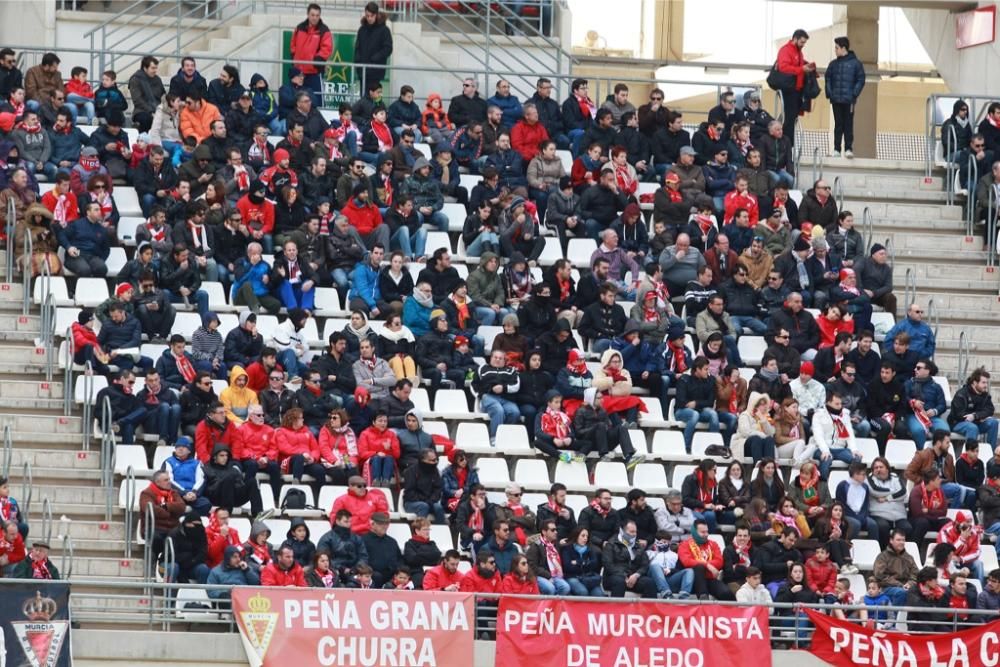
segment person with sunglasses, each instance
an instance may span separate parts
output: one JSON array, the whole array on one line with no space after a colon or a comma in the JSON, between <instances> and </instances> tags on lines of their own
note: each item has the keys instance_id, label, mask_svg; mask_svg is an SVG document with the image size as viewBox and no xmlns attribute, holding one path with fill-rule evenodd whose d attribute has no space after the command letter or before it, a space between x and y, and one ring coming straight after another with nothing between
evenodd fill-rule
<instances>
[{"instance_id":1,"label":"person with sunglasses","mask_svg":"<svg viewBox=\"0 0 1000 667\"><path fill-rule=\"evenodd\" d=\"M838 223L838 207L835 198L831 196L832 189L825 179L820 178L814 182L813 187L806 192L799 207L799 221L809 221L825 228L831 228Z\"/></svg>"},{"instance_id":2,"label":"person with sunglasses","mask_svg":"<svg viewBox=\"0 0 1000 667\"><path fill-rule=\"evenodd\" d=\"M98 392L96 405L103 406L105 397L109 400L111 408L111 419L112 429L119 435L121 444L134 444L134 429L143 423L147 413L147 409L132 391L136 382L135 377L131 370L125 369L117 373L110 384Z\"/></svg>"}]
</instances>

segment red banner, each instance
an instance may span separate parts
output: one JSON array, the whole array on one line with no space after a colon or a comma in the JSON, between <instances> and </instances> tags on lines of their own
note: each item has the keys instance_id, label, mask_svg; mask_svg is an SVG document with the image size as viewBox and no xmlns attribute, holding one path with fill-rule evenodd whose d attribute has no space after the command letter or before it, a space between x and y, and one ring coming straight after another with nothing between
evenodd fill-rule
<instances>
[{"instance_id":1,"label":"red banner","mask_svg":"<svg viewBox=\"0 0 1000 667\"><path fill-rule=\"evenodd\" d=\"M340 589L264 588L234 588L232 595L233 610L250 664L254 667L360 665L403 667L464 667L470 663L474 645L474 598L470 594L412 591L406 592Z\"/></svg>"},{"instance_id":2,"label":"red banner","mask_svg":"<svg viewBox=\"0 0 1000 667\"><path fill-rule=\"evenodd\" d=\"M914 667L926 665L934 667L997 667L1000 663L1000 622L996 621L958 632L934 634L911 634L899 632L886 632L865 628L851 622L839 620L806 608L805 612L816 628L809 651L824 662L840 667Z\"/></svg>"},{"instance_id":3,"label":"red banner","mask_svg":"<svg viewBox=\"0 0 1000 667\"><path fill-rule=\"evenodd\" d=\"M504 598L499 602L495 667L523 667L527 665L558 665L568 667L703 667L747 664L747 657L752 656L753 667L771 667L767 609L762 607L731 607L715 605L686 605L649 602L629 603L599 603L553 599Z\"/></svg>"}]
</instances>

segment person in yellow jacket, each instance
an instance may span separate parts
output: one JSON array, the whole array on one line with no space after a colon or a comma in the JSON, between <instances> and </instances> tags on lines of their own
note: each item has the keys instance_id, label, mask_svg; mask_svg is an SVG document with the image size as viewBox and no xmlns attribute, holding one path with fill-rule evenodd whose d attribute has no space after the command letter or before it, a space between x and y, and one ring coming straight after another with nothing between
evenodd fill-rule
<instances>
[{"instance_id":1,"label":"person in yellow jacket","mask_svg":"<svg viewBox=\"0 0 1000 667\"><path fill-rule=\"evenodd\" d=\"M248 410L251 405L257 405L259 401L256 392L247 387L249 376L241 366L237 365L231 368L229 372L229 386L220 392L219 399L225 408L228 419L238 426L242 425L248 416Z\"/></svg>"}]
</instances>

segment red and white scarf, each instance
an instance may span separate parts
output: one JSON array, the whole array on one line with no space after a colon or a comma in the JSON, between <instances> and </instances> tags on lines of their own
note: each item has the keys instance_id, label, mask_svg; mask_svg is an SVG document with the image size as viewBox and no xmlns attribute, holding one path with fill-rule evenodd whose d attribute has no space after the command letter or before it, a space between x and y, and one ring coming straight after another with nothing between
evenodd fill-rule
<instances>
[{"instance_id":1,"label":"red and white scarf","mask_svg":"<svg viewBox=\"0 0 1000 667\"><path fill-rule=\"evenodd\" d=\"M206 251L210 250L207 237L207 230L205 225L197 225L190 221L187 224L192 236L193 246L196 249Z\"/></svg>"},{"instance_id":2,"label":"red and white scarf","mask_svg":"<svg viewBox=\"0 0 1000 667\"><path fill-rule=\"evenodd\" d=\"M379 152L383 152L392 149L393 145L393 140L390 128L384 123L372 120L371 129L378 143L378 148Z\"/></svg>"},{"instance_id":3,"label":"red and white scarf","mask_svg":"<svg viewBox=\"0 0 1000 667\"><path fill-rule=\"evenodd\" d=\"M162 242L166 240L166 226L162 225L158 227L153 223L151 218L145 225L146 228L150 235L152 242Z\"/></svg>"},{"instance_id":4,"label":"red and white scarf","mask_svg":"<svg viewBox=\"0 0 1000 667\"><path fill-rule=\"evenodd\" d=\"M249 172L245 165L234 166L234 175L236 179L239 192L244 192L249 190L250 183Z\"/></svg>"},{"instance_id":5,"label":"red and white scarf","mask_svg":"<svg viewBox=\"0 0 1000 667\"><path fill-rule=\"evenodd\" d=\"M32 578L35 579L45 579L47 580L52 578L48 566L48 558L41 560L31 560Z\"/></svg>"},{"instance_id":6,"label":"red and white scarf","mask_svg":"<svg viewBox=\"0 0 1000 667\"><path fill-rule=\"evenodd\" d=\"M559 554L555 544L540 537L539 541L545 549L548 567L549 571L553 577L562 577L563 570Z\"/></svg>"},{"instance_id":7,"label":"red and white scarf","mask_svg":"<svg viewBox=\"0 0 1000 667\"><path fill-rule=\"evenodd\" d=\"M193 382L197 374L195 369L191 362L187 357L185 353L182 352L179 356L174 355L175 362L180 373L186 382Z\"/></svg>"}]
</instances>

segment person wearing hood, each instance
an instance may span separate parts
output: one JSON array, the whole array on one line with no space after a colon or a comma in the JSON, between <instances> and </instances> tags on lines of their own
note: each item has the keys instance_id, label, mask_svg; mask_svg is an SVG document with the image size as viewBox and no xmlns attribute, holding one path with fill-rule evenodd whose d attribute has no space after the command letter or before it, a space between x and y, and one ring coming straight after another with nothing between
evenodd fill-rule
<instances>
[{"instance_id":1,"label":"person wearing hood","mask_svg":"<svg viewBox=\"0 0 1000 667\"><path fill-rule=\"evenodd\" d=\"M191 335L191 355L194 359L195 369L208 372L218 379L225 379L227 372L227 367L224 361L224 342L219 332L220 320L217 314L210 311L202 318L202 324Z\"/></svg>"},{"instance_id":2,"label":"person wearing hood","mask_svg":"<svg viewBox=\"0 0 1000 667\"><path fill-rule=\"evenodd\" d=\"M428 136L434 141L435 145L445 143L450 145L455 131L455 126L450 120L443 107L442 98L439 93L433 92L428 95L422 117L421 130L424 136Z\"/></svg>"},{"instance_id":3,"label":"person wearing hood","mask_svg":"<svg viewBox=\"0 0 1000 667\"><path fill-rule=\"evenodd\" d=\"M57 254L59 246L57 234L50 228L54 217L51 211L41 203L31 203L25 211L23 220L18 221L15 228L14 248L18 255L17 261L22 271L30 270L33 275L38 276L42 271L42 267L47 264L51 275L61 275L62 264ZM25 237L31 235L31 249L30 268L28 268L28 258L24 255Z\"/></svg>"},{"instance_id":4,"label":"person wearing hood","mask_svg":"<svg viewBox=\"0 0 1000 667\"><path fill-rule=\"evenodd\" d=\"M222 390L219 396L220 401L225 408L227 420L237 427L241 426L247 418L249 406L259 404L257 393L247 387L249 377L243 367L235 364L229 371L229 386Z\"/></svg>"},{"instance_id":5,"label":"person wearing hood","mask_svg":"<svg viewBox=\"0 0 1000 667\"><path fill-rule=\"evenodd\" d=\"M631 376L634 385L648 390L651 396L660 398L663 408L669 405L667 390L670 384L662 372L664 346L672 323L664 317L665 325L662 330L643 336L640 322L633 317L628 320L621 336L614 339L610 349L619 353L622 358L623 367ZM647 296L646 305L651 300Z\"/></svg>"},{"instance_id":6,"label":"person wearing hood","mask_svg":"<svg viewBox=\"0 0 1000 667\"><path fill-rule=\"evenodd\" d=\"M631 395L633 385L631 375L624 365L622 354L617 349L609 348L602 354L599 368L594 372L593 387L599 390L602 406L610 415L614 415L612 423L617 423L619 419L624 420L624 425L630 428L638 428L638 414L640 410L645 412L646 408L639 397Z\"/></svg>"},{"instance_id":7,"label":"person wearing hood","mask_svg":"<svg viewBox=\"0 0 1000 667\"><path fill-rule=\"evenodd\" d=\"M268 82L264 76L259 73L254 73L251 77L248 91L251 95L252 107L273 135L286 135L286 127L283 120L278 118L278 105L273 93L270 92Z\"/></svg>"},{"instance_id":8,"label":"person wearing hood","mask_svg":"<svg viewBox=\"0 0 1000 667\"><path fill-rule=\"evenodd\" d=\"M425 157L415 159L411 174L401 183L400 194L412 198L417 212L423 224L431 224L441 231L447 231L449 222L447 217L442 211L444 203L444 196L441 190L441 184L431 176L432 166Z\"/></svg>"},{"instance_id":9,"label":"person wearing hood","mask_svg":"<svg viewBox=\"0 0 1000 667\"><path fill-rule=\"evenodd\" d=\"M173 583L184 583L191 582L205 585L211 570L206 563L207 557L207 540L204 526L198 513L190 510L182 518L179 525L169 535L173 542L175 561L169 567L165 575L166 581Z\"/></svg>"},{"instance_id":10,"label":"person wearing hood","mask_svg":"<svg viewBox=\"0 0 1000 667\"><path fill-rule=\"evenodd\" d=\"M521 196L514 196L500 216L499 221L500 242L503 254L509 258L513 258L515 254L520 254L528 259L534 266L544 249L545 244L539 229L537 214L537 208L534 203L526 200Z\"/></svg>"},{"instance_id":11,"label":"person wearing hood","mask_svg":"<svg viewBox=\"0 0 1000 667\"><path fill-rule=\"evenodd\" d=\"M499 274L499 258L494 252L486 251L479 256L479 267L470 274L467 281L469 297L472 302L476 312L476 316L482 325L491 326L511 313L509 309L505 308L506 302L503 283Z\"/></svg>"},{"instance_id":12,"label":"person wearing hood","mask_svg":"<svg viewBox=\"0 0 1000 667\"><path fill-rule=\"evenodd\" d=\"M557 374L566 366L570 353L577 348L577 342L572 333L572 327L569 320L560 317L556 321L554 329L543 334L537 339L537 346L542 353L542 368L553 375Z\"/></svg>"},{"instance_id":13,"label":"person wearing hood","mask_svg":"<svg viewBox=\"0 0 1000 667\"><path fill-rule=\"evenodd\" d=\"M834 150L831 157L840 157L842 145L844 149L844 157L853 158L854 120L855 105L865 85L865 73L863 65L850 48L850 41L845 35L834 39L836 58L830 62L825 73L825 94L831 103L834 119Z\"/></svg>"},{"instance_id":14,"label":"person wearing hood","mask_svg":"<svg viewBox=\"0 0 1000 667\"><path fill-rule=\"evenodd\" d=\"M353 568L360 563L368 563L369 555L361 533L352 530L353 515L350 510L342 508L330 513L333 517L331 521L333 528L322 536L317 544L317 552L325 552L331 555L331 569L341 577L341 581L346 584L350 579ZM365 518L365 534L370 530L370 517L374 516L374 512L369 512ZM383 508L378 511L388 514L387 509ZM362 478L351 478L359 480L363 483Z\"/></svg>"},{"instance_id":15,"label":"person wearing hood","mask_svg":"<svg viewBox=\"0 0 1000 667\"><path fill-rule=\"evenodd\" d=\"M518 250L514 250L510 255L509 260L503 271L501 278L503 284L505 296L505 302L512 311L530 301L533 294L533 279L529 267L529 263L524 254Z\"/></svg>"},{"instance_id":16,"label":"person wearing hood","mask_svg":"<svg viewBox=\"0 0 1000 667\"><path fill-rule=\"evenodd\" d=\"M226 335L224 345L224 359L227 363L241 366L245 368L261 358L264 343L263 338L256 329L257 317L251 310L240 311L239 320L239 326L233 329Z\"/></svg>"},{"instance_id":17,"label":"person wearing hood","mask_svg":"<svg viewBox=\"0 0 1000 667\"><path fill-rule=\"evenodd\" d=\"M292 517L289 529L286 534L286 538L280 547L287 547L291 549L296 563L304 568L312 564L314 554L316 551L316 547L310 539L310 531L304 518L300 517Z\"/></svg>"},{"instance_id":18,"label":"person wearing hood","mask_svg":"<svg viewBox=\"0 0 1000 667\"><path fill-rule=\"evenodd\" d=\"M272 552L269 541L272 531L263 521L254 521L251 526L250 539L242 545L244 558L253 569L258 572L271 563L272 557Z\"/></svg>"},{"instance_id":19,"label":"person wearing hood","mask_svg":"<svg viewBox=\"0 0 1000 667\"><path fill-rule=\"evenodd\" d=\"M237 586L256 586L260 585L259 569L250 566L248 562L243 559L242 549L238 546L229 545L224 550L221 562L210 571L206 582L209 586L224 586L228 588L209 589L207 593L209 598L216 601L219 609L229 608L227 602L230 598L231 592L228 587Z\"/></svg>"},{"instance_id":20,"label":"person wearing hood","mask_svg":"<svg viewBox=\"0 0 1000 667\"><path fill-rule=\"evenodd\" d=\"M227 508L240 507L250 499L250 492L246 484L244 474L238 462L233 460L231 449L227 444L220 442L214 446L211 461L203 465L204 485L204 496L215 506Z\"/></svg>"},{"instance_id":21,"label":"person wearing hood","mask_svg":"<svg viewBox=\"0 0 1000 667\"><path fill-rule=\"evenodd\" d=\"M411 408L406 412L401 425L394 428L400 443L400 467L404 472L417 463L424 452L428 450L434 450L435 446L432 436L423 429L424 419L421 411L416 408ZM385 405L384 401L378 405L377 409Z\"/></svg>"},{"instance_id":22,"label":"person wearing hood","mask_svg":"<svg viewBox=\"0 0 1000 667\"><path fill-rule=\"evenodd\" d=\"M404 470L403 477L404 508L407 513L415 514L420 518L424 518L433 513L437 524L444 524L444 509L442 503L442 494L443 486L442 479L437 463L437 454L433 446L420 450L418 462Z\"/></svg>"}]
</instances>

